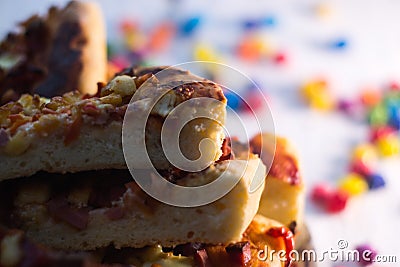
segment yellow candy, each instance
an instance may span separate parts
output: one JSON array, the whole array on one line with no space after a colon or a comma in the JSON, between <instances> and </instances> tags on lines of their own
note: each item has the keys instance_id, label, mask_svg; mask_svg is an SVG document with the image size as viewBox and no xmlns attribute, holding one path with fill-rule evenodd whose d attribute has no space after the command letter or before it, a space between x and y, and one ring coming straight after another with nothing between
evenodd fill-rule
<instances>
[{"instance_id":1,"label":"yellow candy","mask_svg":"<svg viewBox=\"0 0 400 267\"><path fill-rule=\"evenodd\" d=\"M197 45L194 50L194 59L200 61L207 61L218 62L218 58L216 55L216 54L212 48L206 45L200 45L202 44L198 45Z\"/></svg>"},{"instance_id":2,"label":"yellow candy","mask_svg":"<svg viewBox=\"0 0 400 267\"><path fill-rule=\"evenodd\" d=\"M361 161L365 163L369 163L373 162L377 160L377 155L375 147L371 144L365 143L366 144L361 144L356 147L353 151L353 161Z\"/></svg>"},{"instance_id":3,"label":"yellow candy","mask_svg":"<svg viewBox=\"0 0 400 267\"><path fill-rule=\"evenodd\" d=\"M209 46L202 44L198 44L194 49L194 54L193 56L195 61L202 61L220 63L222 62L222 59L218 56L213 48ZM212 73L218 72L219 68L219 65L215 64L208 64L204 66L206 69Z\"/></svg>"},{"instance_id":4,"label":"yellow candy","mask_svg":"<svg viewBox=\"0 0 400 267\"><path fill-rule=\"evenodd\" d=\"M324 3L320 3L322 4L318 4L315 8L316 14L320 17L326 17L332 15L333 11L331 7L331 6L328 5Z\"/></svg>"},{"instance_id":5,"label":"yellow candy","mask_svg":"<svg viewBox=\"0 0 400 267\"><path fill-rule=\"evenodd\" d=\"M126 46L130 49L134 51L136 51L142 49L146 44L147 40L145 35L137 31L133 31L126 34L124 41Z\"/></svg>"},{"instance_id":6,"label":"yellow candy","mask_svg":"<svg viewBox=\"0 0 400 267\"><path fill-rule=\"evenodd\" d=\"M301 92L307 101L308 100L313 98L317 95L322 94L320 93L328 89L325 81L321 80L314 80L316 81L311 81L307 83L302 87Z\"/></svg>"},{"instance_id":7,"label":"yellow candy","mask_svg":"<svg viewBox=\"0 0 400 267\"><path fill-rule=\"evenodd\" d=\"M326 111L332 110L335 106L332 96L326 91L324 91L317 95L315 95L311 100L310 98L310 103L311 107L312 107L319 110Z\"/></svg>"},{"instance_id":8,"label":"yellow candy","mask_svg":"<svg viewBox=\"0 0 400 267\"><path fill-rule=\"evenodd\" d=\"M400 143L399 139L395 136L393 136L389 135L389 136L378 139L376 145L380 154L384 157L388 157L393 156L399 154L400 150Z\"/></svg>"},{"instance_id":9,"label":"yellow candy","mask_svg":"<svg viewBox=\"0 0 400 267\"><path fill-rule=\"evenodd\" d=\"M365 179L361 176L357 174L353 173L351 173L339 180L339 188L344 191L348 193L350 195L358 195L368 190L368 184Z\"/></svg>"},{"instance_id":10,"label":"yellow candy","mask_svg":"<svg viewBox=\"0 0 400 267\"><path fill-rule=\"evenodd\" d=\"M327 87L327 85L325 81L321 80L317 80L306 83L301 89L301 93L305 99L309 104L311 107L319 110L323 110L325 111L333 109L335 106L334 100Z\"/></svg>"}]
</instances>

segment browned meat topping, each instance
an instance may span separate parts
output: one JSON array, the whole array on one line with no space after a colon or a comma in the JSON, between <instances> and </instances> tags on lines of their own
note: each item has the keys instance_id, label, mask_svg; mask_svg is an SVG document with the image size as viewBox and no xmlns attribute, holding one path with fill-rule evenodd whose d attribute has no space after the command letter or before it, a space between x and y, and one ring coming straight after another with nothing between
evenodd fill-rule
<instances>
[{"instance_id":1,"label":"browned meat topping","mask_svg":"<svg viewBox=\"0 0 400 267\"><path fill-rule=\"evenodd\" d=\"M187 243L185 244L181 244L174 247L172 251L174 253L172 254L176 256L180 255L190 257L188 256L193 256L196 252L197 251L202 249L206 246L204 244L200 243Z\"/></svg>"},{"instance_id":2,"label":"browned meat topping","mask_svg":"<svg viewBox=\"0 0 400 267\"><path fill-rule=\"evenodd\" d=\"M242 242L239 242L231 244L228 245L225 249L229 256L231 260L235 265L244 266L251 260L251 255L250 242L246 241Z\"/></svg>"},{"instance_id":3,"label":"browned meat topping","mask_svg":"<svg viewBox=\"0 0 400 267\"><path fill-rule=\"evenodd\" d=\"M47 203L48 213L54 218L58 220L63 221L76 228L80 230L86 229L88 223L89 215L89 210L86 208L78 208L73 206L69 204L67 198L61 196L52 199Z\"/></svg>"}]
</instances>

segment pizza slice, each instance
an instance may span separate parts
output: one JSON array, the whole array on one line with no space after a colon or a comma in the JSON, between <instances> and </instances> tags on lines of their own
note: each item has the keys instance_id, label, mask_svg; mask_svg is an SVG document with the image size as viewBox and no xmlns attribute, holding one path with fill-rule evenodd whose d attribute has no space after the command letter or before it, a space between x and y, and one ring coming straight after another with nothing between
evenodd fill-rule
<instances>
[{"instance_id":1,"label":"pizza slice","mask_svg":"<svg viewBox=\"0 0 400 267\"><path fill-rule=\"evenodd\" d=\"M71 1L63 8L51 7L46 15L42 16L35 15L20 23L18 32L10 32L0 43L0 104L17 100L23 93L35 93L49 97L60 95L71 90L78 90L88 93L93 93L97 90L96 83L100 81L106 81L106 69L107 65L105 29L101 12L97 4L91 2Z\"/></svg>"}]
</instances>

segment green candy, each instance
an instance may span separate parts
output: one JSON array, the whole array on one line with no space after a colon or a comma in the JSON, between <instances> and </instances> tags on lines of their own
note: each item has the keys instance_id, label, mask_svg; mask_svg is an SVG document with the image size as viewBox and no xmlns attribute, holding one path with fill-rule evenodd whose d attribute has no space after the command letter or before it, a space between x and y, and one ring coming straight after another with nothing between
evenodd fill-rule
<instances>
[{"instance_id":1,"label":"green candy","mask_svg":"<svg viewBox=\"0 0 400 267\"><path fill-rule=\"evenodd\" d=\"M369 124L373 126L383 126L387 124L388 120L388 115L387 108L383 105L377 105L371 109L368 118Z\"/></svg>"}]
</instances>

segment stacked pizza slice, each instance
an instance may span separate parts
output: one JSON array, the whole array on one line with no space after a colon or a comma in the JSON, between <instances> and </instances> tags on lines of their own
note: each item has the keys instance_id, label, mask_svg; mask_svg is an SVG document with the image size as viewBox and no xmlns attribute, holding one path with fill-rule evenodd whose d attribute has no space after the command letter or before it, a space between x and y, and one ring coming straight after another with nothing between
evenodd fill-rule
<instances>
[{"instance_id":1,"label":"stacked pizza slice","mask_svg":"<svg viewBox=\"0 0 400 267\"><path fill-rule=\"evenodd\" d=\"M159 67L133 67L116 74L108 83L98 83L96 94L87 94L84 89L49 98L36 94L24 94L0 107L0 266L109 266L288 266L291 262L289 254L295 247L295 239L300 244L305 232L302 220L304 187L296 157L285 140L273 136L268 134L255 136L248 145L224 136L224 123L226 112L226 100L220 85L177 68ZM192 163L201 158L207 165L196 170L184 168L174 162L174 156L165 152L163 137L179 133L177 143L179 152ZM285 257L269 257L268 251L286 251ZM276 154L268 174L266 166ZM188 123L182 123L182 117L189 118ZM175 111L183 106L180 114Z\"/></svg>"}]
</instances>

